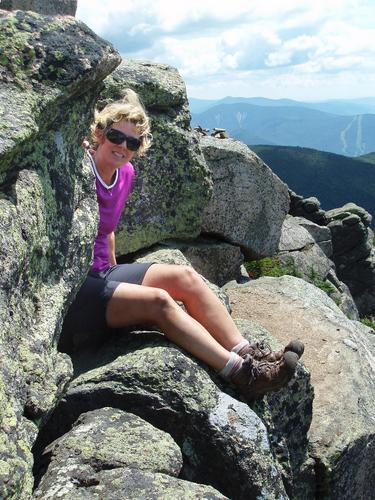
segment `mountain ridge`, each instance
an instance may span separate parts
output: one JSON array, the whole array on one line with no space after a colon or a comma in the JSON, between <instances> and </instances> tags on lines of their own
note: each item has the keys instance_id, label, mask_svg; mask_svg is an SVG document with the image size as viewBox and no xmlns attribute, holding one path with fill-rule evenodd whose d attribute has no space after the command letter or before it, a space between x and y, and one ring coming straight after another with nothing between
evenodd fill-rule
<instances>
[{"instance_id":1,"label":"mountain ridge","mask_svg":"<svg viewBox=\"0 0 375 500\"><path fill-rule=\"evenodd\" d=\"M375 114L375 97L371 97L350 99L331 99L319 101L300 101L286 98L274 99L266 98L258 96L256 97L239 97L227 96L220 99L200 99L189 97L189 103L190 109L193 114L205 111L219 104L238 103L245 103L265 106L270 107L291 106L296 107L303 107L311 109L316 109L325 112L330 112L336 114L348 115L365 114Z\"/></svg>"},{"instance_id":2,"label":"mountain ridge","mask_svg":"<svg viewBox=\"0 0 375 500\"><path fill-rule=\"evenodd\" d=\"M192 113L192 125L211 129L216 127L225 128L231 137L238 139L247 144L260 143L257 138L261 138L264 144L278 144L282 146L298 146L320 150L348 156L355 156L364 155L375 150L375 114L368 113L359 115L339 115L309 108L289 106L261 106L242 102L236 103L219 104L201 113Z\"/></svg>"}]
</instances>

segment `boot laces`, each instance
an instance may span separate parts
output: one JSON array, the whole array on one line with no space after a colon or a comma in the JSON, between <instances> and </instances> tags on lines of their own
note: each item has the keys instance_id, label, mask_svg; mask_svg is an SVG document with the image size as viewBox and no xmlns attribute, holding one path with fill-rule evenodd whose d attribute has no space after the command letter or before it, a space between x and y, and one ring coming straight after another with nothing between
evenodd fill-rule
<instances>
[{"instance_id":1,"label":"boot laces","mask_svg":"<svg viewBox=\"0 0 375 500\"><path fill-rule=\"evenodd\" d=\"M269 355L272 351L270 344L262 340L263 341L255 342L256 349L257 348L259 351L261 356L264 357Z\"/></svg>"},{"instance_id":2,"label":"boot laces","mask_svg":"<svg viewBox=\"0 0 375 500\"><path fill-rule=\"evenodd\" d=\"M245 361L244 360L243 366L249 374L249 385L260 377L271 371L272 371L272 365L265 360L261 361L256 360L249 355Z\"/></svg>"}]
</instances>

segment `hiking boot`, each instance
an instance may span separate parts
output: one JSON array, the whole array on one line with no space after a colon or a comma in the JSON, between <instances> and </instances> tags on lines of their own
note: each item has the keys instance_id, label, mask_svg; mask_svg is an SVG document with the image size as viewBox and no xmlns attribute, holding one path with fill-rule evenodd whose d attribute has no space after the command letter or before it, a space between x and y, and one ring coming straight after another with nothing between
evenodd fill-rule
<instances>
[{"instance_id":1,"label":"hiking boot","mask_svg":"<svg viewBox=\"0 0 375 500\"><path fill-rule=\"evenodd\" d=\"M301 357L304 351L304 345L301 341L297 340L291 340L283 350L279 351L272 351L270 345L264 341L258 342L255 341L246 346L240 351L239 355L244 358L248 354L253 357L257 360L262 360L270 362L273 362L281 360L285 353L289 351L297 354L299 359Z\"/></svg>"},{"instance_id":2,"label":"hiking boot","mask_svg":"<svg viewBox=\"0 0 375 500\"><path fill-rule=\"evenodd\" d=\"M299 358L295 352L286 351L280 359L272 362L263 359L258 361L249 354L245 355L243 363L241 367L236 374L231 377L231 381L246 395L251 398L255 398L260 397L266 393L277 390L289 382L295 371Z\"/></svg>"}]
</instances>

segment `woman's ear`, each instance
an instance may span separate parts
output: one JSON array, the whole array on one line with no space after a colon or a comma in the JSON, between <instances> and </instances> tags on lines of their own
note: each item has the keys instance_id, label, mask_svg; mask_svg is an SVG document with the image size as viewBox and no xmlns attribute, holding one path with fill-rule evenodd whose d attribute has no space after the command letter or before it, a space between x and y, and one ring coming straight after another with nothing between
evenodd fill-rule
<instances>
[{"instance_id":1,"label":"woman's ear","mask_svg":"<svg viewBox=\"0 0 375 500\"><path fill-rule=\"evenodd\" d=\"M105 140L104 131L101 127L97 126L95 129L95 137L96 141L98 144L102 144L104 141Z\"/></svg>"}]
</instances>

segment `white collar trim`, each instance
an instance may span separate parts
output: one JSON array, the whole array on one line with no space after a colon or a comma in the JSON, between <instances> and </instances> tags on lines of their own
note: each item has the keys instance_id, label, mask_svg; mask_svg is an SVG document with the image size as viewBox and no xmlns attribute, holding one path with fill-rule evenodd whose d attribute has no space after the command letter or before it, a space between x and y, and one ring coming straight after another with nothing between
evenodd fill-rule
<instances>
[{"instance_id":1,"label":"white collar trim","mask_svg":"<svg viewBox=\"0 0 375 500\"><path fill-rule=\"evenodd\" d=\"M99 173L96 166L94 159L90 153L88 150L87 153L94 173L97 178L104 188L108 189L112 189L116 184L118 179L118 169L116 169L114 182L110 185L108 185L104 182Z\"/></svg>"}]
</instances>

